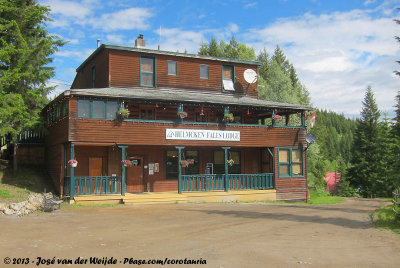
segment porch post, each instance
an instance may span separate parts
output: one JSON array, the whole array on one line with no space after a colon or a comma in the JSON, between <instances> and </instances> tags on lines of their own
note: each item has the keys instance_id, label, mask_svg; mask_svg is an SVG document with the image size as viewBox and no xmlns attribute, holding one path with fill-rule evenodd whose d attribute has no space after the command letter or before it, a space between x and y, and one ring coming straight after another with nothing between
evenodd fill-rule
<instances>
[{"instance_id":1,"label":"porch post","mask_svg":"<svg viewBox=\"0 0 400 268\"><path fill-rule=\"evenodd\" d=\"M305 127L306 125L305 112L303 112L305 111L301 112L301 121L302 127Z\"/></svg>"},{"instance_id":2,"label":"porch post","mask_svg":"<svg viewBox=\"0 0 400 268\"><path fill-rule=\"evenodd\" d=\"M74 168L71 164L70 167L70 202L74 200L75 188L74 172ZM72 142L70 145L70 160L74 159L75 158L74 153L74 145Z\"/></svg>"},{"instance_id":3,"label":"porch post","mask_svg":"<svg viewBox=\"0 0 400 268\"><path fill-rule=\"evenodd\" d=\"M183 104L181 103L177 105L177 109L178 121L180 123L182 123L183 119L179 116L179 113L183 112Z\"/></svg>"},{"instance_id":4,"label":"porch post","mask_svg":"<svg viewBox=\"0 0 400 268\"><path fill-rule=\"evenodd\" d=\"M222 147L222 148L224 151L224 157L225 173L225 191L227 192L229 189L228 168L228 162L227 164L228 156L228 150L232 147Z\"/></svg>"},{"instance_id":5,"label":"porch post","mask_svg":"<svg viewBox=\"0 0 400 268\"><path fill-rule=\"evenodd\" d=\"M274 118L275 114L275 110L273 110L272 113L272 125L274 128L275 124L275 119Z\"/></svg>"},{"instance_id":6,"label":"porch post","mask_svg":"<svg viewBox=\"0 0 400 268\"><path fill-rule=\"evenodd\" d=\"M124 196L125 196L125 173L126 169L124 165L121 162L121 195ZM124 145L120 145L119 148L121 148L121 161L124 160L125 160L125 156L126 148L129 146Z\"/></svg>"},{"instance_id":7,"label":"porch post","mask_svg":"<svg viewBox=\"0 0 400 268\"><path fill-rule=\"evenodd\" d=\"M181 161L181 153L183 148L184 150L184 146L175 146L176 149L178 149L178 193L181 194L182 192L182 168L180 163Z\"/></svg>"}]
</instances>

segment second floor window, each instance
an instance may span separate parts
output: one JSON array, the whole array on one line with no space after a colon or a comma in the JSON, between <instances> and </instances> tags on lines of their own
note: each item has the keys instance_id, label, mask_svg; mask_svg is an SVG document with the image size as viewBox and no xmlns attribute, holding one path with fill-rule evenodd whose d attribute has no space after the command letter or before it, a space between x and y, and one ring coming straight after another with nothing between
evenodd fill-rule
<instances>
[{"instance_id":1,"label":"second floor window","mask_svg":"<svg viewBox=\"0 0 400 268\"><path fill-rule=\"evenodd\" d=\"M141 57L140 60L140 82L141 86L155 87L155 60L154 58L146 57Z\"/></svg>"},{"instance_id":2,"label":"second floor window","mask_svg":"<svg viewBox=\"0 0 400 268\"><path fill-rule=\"evenodd\" d=\"M227 91L235 91L234 86L234 67L229 65L223 65L222 68L222 75L223 89Z\"/></svg>"},{"instance_id":3,"label":"second floor window","mask_svg":"<svg viewBox=\"0 0 400 268\"><path fill-rule=\"evenodd\" d=\"M177 62L175 61L167 61L167 74L170 75L176 76L177 74Z\"/></svg>"},{"instance_id":4,"label":"second floor window","mask_svg":"<svg viewBox=\"0 0 400 268\"><path fill-rule=\"evenodd\" d=\"M199 75L200 79L209 79L209 70L208 65L200 65L199 68Z\"/></svg>"}]
</instances>

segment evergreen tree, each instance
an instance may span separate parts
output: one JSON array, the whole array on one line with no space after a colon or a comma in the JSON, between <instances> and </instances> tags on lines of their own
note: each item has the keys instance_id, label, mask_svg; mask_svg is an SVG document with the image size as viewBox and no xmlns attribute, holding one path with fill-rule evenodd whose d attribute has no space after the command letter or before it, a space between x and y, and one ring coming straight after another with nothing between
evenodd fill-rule
<instances>
[{"instance_id":1,"label":"evergreen tree","mask_svg":"<svg viewBox=\"0 0 400 268\"><path fill-rule=\"evenodd\" d=\"M400 91L399 89L397 96L396 94L396 99L397 105L396 103L395 109L396 117L393 119L394 123L393 123L391 131L392 131L391 135L393 139L393 160L390 175L393 181L394 188L400 189L400 172L399 174L400 168Z\"/></svg>"},{"instance_id":2,"label":"evergreen tree","mask_svg":"<svg viewBox=\"0 0 400 268\"><path fill-rule=\"evenodd\" d=\"M379 146L381 146L380 142L380 138L381 133L379 121L380 115L371 87L368 87L366 93L363 103L363 107L361 113L361 118L357 121L357 125L353 148L353 154L351 162L352 165L349 171L349 178L350 184L359 190L361 194L365 197L375 194L383 188L384 188L381 171L382 171L381 152Z\"/></svg>"},{"instance_id":3,"label":"evergreen tree","mask_svg":"<svg viewBox=\"0 0 400 268\"><path fill-rule=\"evenodd\" d=\"M395 36L395 38L399 43L400 41L400 36ZM393 20L398 24L400 24L400 20L398 19ZM395 75L396 74L400 76L400 71L395 71ZM400 61L398 61L396 62L400 64ZM400 8L397 9L400 10Z\"/></svg>"},{"instance_id":4,"label":"evergreen tree","mask_svg":"<svg viewBox=\"0 0 400 268\"><path fill-rule=\"evenodd\" d=\"M22 129L39 121L39 114L41 109L47 102L47 94L54 88L45 86L46 81L54 76L54 68L48 66L52 61L51 55L61 47L64 43L60 38L49 34L45 28L45 24L49 19L49 14L50 10L46 7L40 5L34 0L0 0L0 91L1 99L3 103L7 102L7 107L13 107L12 112L2 115L2 123L0 127L0 134L3 135L10 133L16 146L16 136ZM28 120L16 120L11 114L24 114ZM16 169L16 157L14 154L14 172ZM28 110L29 114L25 114Z\"/></svg>"}]
</instances>

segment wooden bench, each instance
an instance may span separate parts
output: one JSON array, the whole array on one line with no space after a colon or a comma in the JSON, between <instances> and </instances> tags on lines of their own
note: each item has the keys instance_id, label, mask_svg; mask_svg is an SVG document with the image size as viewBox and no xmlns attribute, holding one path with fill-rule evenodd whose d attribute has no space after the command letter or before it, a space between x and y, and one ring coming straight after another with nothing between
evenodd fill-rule
<instances>
[{"instance_id":1,"label":"wooden bench","mask_svg":"<svg viewBox=\"0 0 400 268\"><path fill-rule=\"evenodd\" d=\"M53 198L55 197L51 194L53 193L42 193L44 200L43 211L48 212L50 212L54 210L55 206L59 206L57 207L60 208L60 206L63 201L64 200L60 200L57 198Z\"/></svg>"}]
</instances>

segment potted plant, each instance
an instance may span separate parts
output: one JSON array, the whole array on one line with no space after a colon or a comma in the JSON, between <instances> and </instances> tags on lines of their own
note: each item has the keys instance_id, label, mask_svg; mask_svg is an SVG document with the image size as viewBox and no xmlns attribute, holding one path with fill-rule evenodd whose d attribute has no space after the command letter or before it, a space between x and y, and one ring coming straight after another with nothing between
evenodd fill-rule
<instances>
[{"instance_id":1,"label":"potted plant","mask_svg":"<svg viewBox=\"0 0 400 268\"><path fill-rule=\"evenodd\" d=\"M233 166L234 162L234 160L233 159L229 159L228 158L227 163L229 166Z\"/></svg>"},{"instance_id":2,"label":"potted plant","mask_svg":"<svg viewBox=\"0 0 400 268\"><path fill-rule=\"evenodd\" d=\"M178 116L182 119L187 117L188 116L187 112L182 111L178 113Z\"/></svg>"},{"instance_id":3,"label":"potted plant","mask_svg":"<svg viewBox=\"0 0 400 268\"><path fill-rule=\"evenodd\" d=\"M126 167L128 167L132 165L131 161L127 160L122 160L121 163Z\"/></svg>"},{"instance_id":4,"label":"potted plant","mask_svg":"<svg viewBox=\"0 0 400 268\"><path fill-rule=\"evenodd\" d=\"M68 161L68 165L69 163L71 167L77 167L78 161L74 159L72 159Z\"/></svg>"},{"instance_id":5,"label":"potted plant","mask_svg":"<svg viewBox=\"0 0 400 268\"><path fill-rule=\"evenodd\" d=\"M232 122L234 121L234 117L232 113L226 113L228 114L224 114L223 121L224 122Z\"/></svg>"},{"instance_id":6,"label":"potted plant","mask_svg":"<svg viewBox=\"0 0 400 268\"><path fill-rule=\"evenodd\" d=\"M130 113L128 109L122 108L121 107L117 113L117 117L121 119L128 118Z\"/></svg>"}]
</instances>

